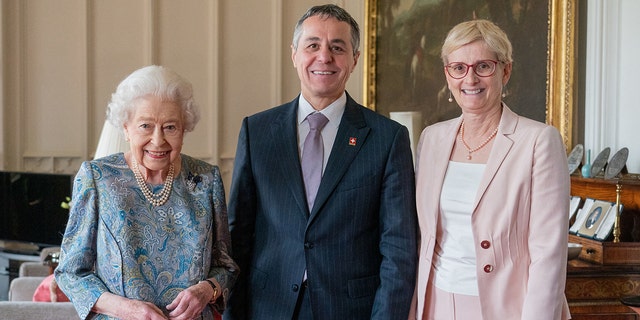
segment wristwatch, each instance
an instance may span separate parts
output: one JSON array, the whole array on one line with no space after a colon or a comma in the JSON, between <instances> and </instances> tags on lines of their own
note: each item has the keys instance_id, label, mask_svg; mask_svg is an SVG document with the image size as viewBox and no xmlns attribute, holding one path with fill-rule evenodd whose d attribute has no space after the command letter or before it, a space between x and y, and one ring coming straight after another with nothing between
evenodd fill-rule
<instances>
[{"instance_id":1,"label":"wristwatch","mask_svg":"<svg viewBox=\"0 0 640 320\"><path fill-rule=\"evenodd\" d=\"M217 299L218 293L218 289L214 282L208 279L204 279L204 280L198 282L198 284L201 283L205 282L209 284L212 288L213 290L213 294L211 299L209 302L209 304L214 304Z\"/></svg>"}]
</instances>

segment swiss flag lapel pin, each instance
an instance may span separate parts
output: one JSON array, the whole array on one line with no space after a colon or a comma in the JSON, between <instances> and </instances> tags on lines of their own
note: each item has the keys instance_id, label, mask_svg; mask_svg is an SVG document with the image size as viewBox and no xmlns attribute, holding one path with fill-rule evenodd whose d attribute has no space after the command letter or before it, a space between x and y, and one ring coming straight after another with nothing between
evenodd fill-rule
<instances>
[{"instance_id":1,"label":"swiss flag lapel pin","mask_svg":"<svg viewBox=\"0 0 640 320\"><path fill-rule=\"evenodd\" d=\"M349 145L352 146L356 146L357 139L354 137L350 137L349 140Z\"/></svg>"}]
</instances>

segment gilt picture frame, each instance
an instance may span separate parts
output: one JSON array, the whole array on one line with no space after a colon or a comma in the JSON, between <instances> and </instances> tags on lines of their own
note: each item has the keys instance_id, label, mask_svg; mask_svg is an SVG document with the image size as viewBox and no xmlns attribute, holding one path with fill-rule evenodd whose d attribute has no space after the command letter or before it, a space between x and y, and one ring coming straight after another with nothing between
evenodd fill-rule
<instances>
[{"instance_id":1,"label":"gilt picture frame","mask_svg":"<svg viewBox=\"0 0 640 320\"><path fill-rule=\"evenodd\" d=\"M365 0L363 101L365 105L386 116L391 112L422 112L422 127L458 116L460 111L456 103L449 103L440 49L447 32L458 23L475 18L489 19L505 30L514 47L514 60L512 76L506 87L505 103L518 114L555 126L562 136L566 149L570 150L574 143L573 120L576 108L576 64L577 0L556 0L538 1L510 0L508 6L504 6L504 1L484 0Z\"/></svg>"}]
</instances>

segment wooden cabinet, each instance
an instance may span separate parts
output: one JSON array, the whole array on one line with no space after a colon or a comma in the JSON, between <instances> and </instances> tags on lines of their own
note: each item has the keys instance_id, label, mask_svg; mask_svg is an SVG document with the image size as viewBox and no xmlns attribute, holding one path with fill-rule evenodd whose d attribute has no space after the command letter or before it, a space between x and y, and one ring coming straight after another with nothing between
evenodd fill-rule
<instances>
[{"instance_id":1,"label":"wooden cabinet","mask_svg":"<svg viewBox=\"0 0 640 320\"><path fill-rule=\"evenodd\" d=\"M601 178L584 178L575 175L571 177L571 195L580 196L583 200L587 197L600 200L616 202L616 187L620 186L620 201L624 206L620 221L621 243L613 243L611 238L602 243L570 236L570 241L577 242L584 240L593 253L603 255L597 259L586 259L584 248L580 259L575 259L568 262L567 273L566 294L573 320L640 320L640 316L628 307L620 303L620 298L624 296L640 295L640 257L637 253L640 249L640 175L634 174L625 174L622 179L612 180L605 180Z\"/></svg>"},{"instance_id":2,"label":"wooden cabinet","mask_svg":"<svg viewBox=\"0 0 640 320\"><path fill-rule=\"evenodd\" d=\"M628 319L640 320L639 316L628 307L621 304L619 298L625 296L640 295L640 265L610 266L596 264L577 259L569 262L567 272L567 281L565 293L569 304L573 320Z\"/></svg>"}]
</instances>

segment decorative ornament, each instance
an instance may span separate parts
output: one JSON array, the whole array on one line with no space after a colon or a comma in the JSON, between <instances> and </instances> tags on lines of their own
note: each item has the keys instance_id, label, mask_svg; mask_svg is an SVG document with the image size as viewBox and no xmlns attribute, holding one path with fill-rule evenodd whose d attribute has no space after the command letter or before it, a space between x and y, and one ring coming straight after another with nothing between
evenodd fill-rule
<instances>
[{"instance_id":1,"label":"decorative ornament","mask_svg":"<svg viewBox=\"0 0 640 320\"><path fill-rule=\"evenodd\" d=\"M590 178L591 176L592 167L591 164L591 151L589 148L587 151L586 161L583 165L581 169L582 176L586 178Z\"/></svg>"},{"instance_id":2,"label":"decorative ornament","mask_svg":"<svg viewBox=\"0 0 640 320\"><path fill-rule=\"evenodd\" d=\"M202 181L202 177L200 175L194 174L191 172L189 172L188 175L186 184L190 191L194 191L198 183L199 183Z\"/></svg>"},{"instance_id":3,"label":"decorative ornament","mask_svg":"<svg viewBox=\"0 0 640 320\"><path fill-rule=\"evenodd\" d=\"M583 157L584 152L584 148L582 144L577 144L572 150L568 156L567 158L569 174L571 175L579 166Z\"/></svg>"},{"instance_id":4,"label":"decorative ornament","mask_svg":"<svg viewBox=\"0 0 640 320\"><path fill-rule=\"evenodd\" d=\"M603 173L605 167L608 161L610 153L610 147L606 147L600 152L592 163L591 172L591 177L595 177Z\"/></svg>"},{"instance_id":5,"label":"decorative ornament","mask_svg":"<svg viewBox=\"0 0 640 320\"><path fill-rule=\"evenodd\" d=\"M621 173L627 173L626 164L628 157L629 151L627 147L623 147L614 154L611 158L605 170L604 179L613 179Z\"/></svg>"}]
</instances>

